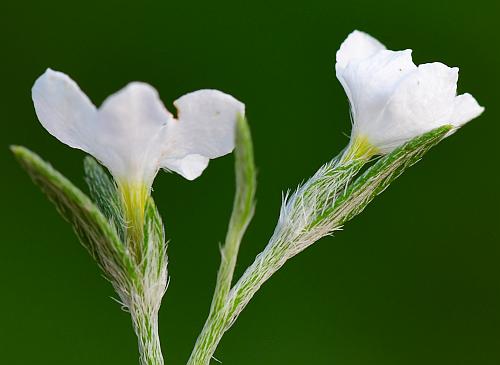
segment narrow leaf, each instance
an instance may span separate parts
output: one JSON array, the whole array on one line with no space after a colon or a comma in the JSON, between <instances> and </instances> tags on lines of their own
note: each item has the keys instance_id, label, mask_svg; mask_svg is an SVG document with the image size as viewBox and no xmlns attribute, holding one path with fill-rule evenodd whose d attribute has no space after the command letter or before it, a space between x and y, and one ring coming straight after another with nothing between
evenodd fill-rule
<instances>
[{"instance_id":1,"label":"narrow leaf","mask_svg":"<svg viewBox=\"0 0 500 365\"><path fill-rule=\"evenodd\" d=\"M336 200L332 208L325 212L322 219L327 219L335 221L337 225L341 225L363 211L366 206L379 194L383 192L389 185L407 169L419 161L426 152L437 144L448 134L452 127L450 126L443 126L413 139L379 160L353 183L345 193Z\"/></svg>"},{"instance_id":2,"label":"narrow leaf","mask_svg":"<svg viewBox=\"0 0 500 365\"><path fill-rule=\"evenodd\" d=\"M235 142L236 147L234 153L235 165L236 188L232 213L229 224L224 245L221 251L221 263L218 274L217 283L214 295L213 302L214 310L223 306L227 295L230 289L238 254L240 244L244 234L254 214L255 206L254 200L256 188L256 170L254 162L253 146L250 129L247 120L242 115L238 120L236 127Z\"/></svg>"},{"instance_id":3,"label":"narrow leaf","mask_svg":"<svg viewBox=\"0 0 500 365\"><path fill-rule=\"evenodd\" d=\"M309 223L303 227L299 224L295 234L288 235L286 230L277 230L264 250L256 258L233 287L227 297L226 304L222 311L210 321L207 322L195 346L188 365L208 364L223 334L229 329L258 290L288 259L321 238L341 228L343 224L361 212L375 197L383 191L408 168L418 161L428 150L440 142L450 132L451 126L444 126L414 139L379 160L351 184L352 173L357 172L361 166L355 160L353 164L338 165L336 159L323 167L301 188L295 194L302 198L296 203L292 196L290 203L291 208L301 207L304 217L302 221ZM337 177L347 189L338 189ZM322 177L331 175L335 179L331 181ZM318 196L328 198L319 200L313 198Z\"/></svg>"},{"instance_id":4,"label":"narrow leaf","mask_svg":"<svg viewBox=\"0 0 500 365\"><path fill-rule=\"evenodd\" d=\"M108 220L91 199L75 186L70 181L57 171L53 167L27 148L20 146L12 146L11 150L21 165L55 206L64 219L70 223L81 242L109 278L119 282L134 280L136 276L133 263L128 253L118 235L114 226L110 224Z\"/></svg>"},{"instance_id":5,"label":"narrow leaf","mask_svg":"<svg viewBox=\"0 0 500 365\"><path fill-rule=\"evenodd\" d=\"M235 160L236 188L232 213L224 245L221 249L221 261L217 277L216 285L209 315L201 332L188 362L189 365L209 363L218 341L219 334L225 330L225 308L230 290L239 249L242 238L253 216L255 207L254 199L256 187L256 175L251 134L247 121L244 117L240 117L237 124L235 137L236 141L236 147L234 152Z\"/></svg>"},{"instance_id":6,"label":"narrow leaf","mask_svg":"<svg viewBox=\"0 0 500 365\"><path fill-rule=\"evenodd\" d=\"M145 258L141 263L144 273L147 269L162 281L163 279L162 274L166 280L167 268L167 244L165 238L165 232L162 219L152 197L149 197L145 208L144 225L143 256Z\"/></svg>"},{"instance_id":7,"label":"narrow leaf","mask_svg":"<svg viewBox=\"0 0 500 365\"><path fill-rule=\"evenodd\" d=\"M125 241L126 232L126 228L122 205L116 184L101 165L96 160L90 156L86 156L84 162L85 180L89 188L91 198L101 211L115 227L122 241Z\"/></svg>"}]
</instances>

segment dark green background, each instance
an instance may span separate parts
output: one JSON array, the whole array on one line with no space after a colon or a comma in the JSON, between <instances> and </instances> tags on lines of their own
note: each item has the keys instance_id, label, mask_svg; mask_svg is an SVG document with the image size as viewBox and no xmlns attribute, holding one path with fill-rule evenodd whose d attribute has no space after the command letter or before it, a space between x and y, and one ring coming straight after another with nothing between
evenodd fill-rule
<instances>
[{"instance_id":1,"label":"dark green background","mask_svg":"<svg viewBox=\"0 0 500 365\"><path fill-rule=\"evenodd\" d=\"M49 135L37 122L30 98L30 86L47 66L70 74L97 104L131 80L143 80L156 86L167 106L185 92L207 87L221 89L245 102L253 133L259 171L258 210L241 250L238 275L265 245L277 220L281 191L292 188L345 146L350 127L347 100L334 74L334 55L343 38L356 27L369 32L393 49L413 48L415 62L441 61L461 68L460 91L469 91L487 108L485 113L435 149L335 237L324 239L291 261L265 285L224 338L215 356L226 364L443 365L491 365L500 363L500 270L498 149L500 145L498 1L420 1L416 2L346 1L174 1L3 1L0 11L1 79L0 103L2 119L1 145L2 197L0 260L0 364L137 364L136 342L128 317L110 297L114 294L71 231L11 157L8 144L24 144L40 154L82 187L82 152L67 148ZM232 156L213 161L202 177L192 183L162 171L156 179L154 195L165 220L171 244L169 250L171 282L159 317L162 342L168 365L184 363L206 316L218 263L218 243L223 239L232 202L233 185Z\"/></svg>"}]
</instances>

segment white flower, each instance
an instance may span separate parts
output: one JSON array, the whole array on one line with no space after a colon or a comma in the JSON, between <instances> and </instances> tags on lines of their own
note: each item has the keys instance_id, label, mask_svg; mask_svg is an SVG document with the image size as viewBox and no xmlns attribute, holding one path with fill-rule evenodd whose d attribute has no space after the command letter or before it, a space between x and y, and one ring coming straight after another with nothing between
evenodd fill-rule
<instances>
[{"instance_id":1,"label":"white flower","mask_svg":"<svg viewBox=\"0 0 500 365\"><path fill-rule=\"evenodd\" d=\"M179 112L176 118L167 110L159 98L157 91L150 85L138 82L133 82L109 97L97 109L76 83L65 74L49 69L35 81L32 91L32 96L37 116L44 127L54 136L62 142L74 148L80 149L92 155L107 167L119 184L141 186L149 190L157 172L161 168L174 171L190 180L197 178L207 166L210 159L230 153L234 147L234 131L237 118L244 115L244 105L233 97L216 90L200 90L184 95L173 103Z\"/></svg>"},{"instance_id":2,"label":"white flower","mask_svg":"<svg viewBox=\"0 0 500 365\"><path fill-rule=\"evenodd\" d=\"M470 94L456 95L458 76L458 68L451 68L441 63L430 63L417 66L412 61L411 50L395 51L386 50L385 46L365 32L353 31L342 44L336 55L336 71L337 77L343 86L350 102L353 122L353 126L351 139L366 139L370 145L374 146L378 153L387 153L410 139L440 126L448 124L459 127L481 114L484 110Z\"/></svg>"}]
</instances>

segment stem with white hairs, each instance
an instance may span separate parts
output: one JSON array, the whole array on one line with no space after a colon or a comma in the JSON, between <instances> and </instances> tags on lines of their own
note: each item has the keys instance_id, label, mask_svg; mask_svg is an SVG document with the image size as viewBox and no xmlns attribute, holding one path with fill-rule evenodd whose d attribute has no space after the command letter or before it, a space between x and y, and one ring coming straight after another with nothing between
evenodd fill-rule
<instances>
[{"instance_id":1,"label":"stem with white hairs","mask_svg":"<svg viewBox=\"0 0 500 365\"><path fill-rule=\"evenodd\" d=\"M376 151L362 140L353 140L343 153L319 169L314 176L301 186L288 198L284 200L276 229L268 244L229 292L224 307L208 319L193 349L188 365L208 365L223 335L232 325L239 315L262 285L289 259L323 237L341 229L344 224L362 211L376 196L387 188L390 183L416 162L432 147L441 141L450 132L451 126L444 126L415 138L382 158L353 182L356 176Z\"/></svg>"},{"instance_id":2,"label":"stem with white hairs","mask_svg":"<svg viewBox=\"0 0 500 365\"><path fill-rule=\"evenodd\" d=\"M284 201L277 227L269 243L262 253L258 255L254 262L246 271L227 296L223 306L218 302L217 310L212 310L199 337L187 365L208 365L221 338L263 283L282 266L285 262L324 235L324 227L316 227L312 230L307 229L317 215L329 207L339 193L343 193L348 184L371 155L365 152L360 153L359 144L350 144L344 153L324 166L289 198Z\"/></svg>"},{"instance_id":3,"label":"stem with white hairs","mask_svg":"<svg viewBox=\"0 0 500 365\"><path fill-rule=\"evenodd\" d=\"M240 244L244 234L253 216L255 208L256 172L254 161L251 135L246 119L240 116L236 128L235 168L236 182L236 189L233 208L224 244L221 250L221 262L217 276L216 285L209 314L204 328L218 328L224 324L220 317L224 310L231 287ZM188 363L198 363L199 354L206 354L211 352L212 337L200 335L197 341L196 348L200 349L196 354L194 351Z\"/></svg>"}]
</instances>

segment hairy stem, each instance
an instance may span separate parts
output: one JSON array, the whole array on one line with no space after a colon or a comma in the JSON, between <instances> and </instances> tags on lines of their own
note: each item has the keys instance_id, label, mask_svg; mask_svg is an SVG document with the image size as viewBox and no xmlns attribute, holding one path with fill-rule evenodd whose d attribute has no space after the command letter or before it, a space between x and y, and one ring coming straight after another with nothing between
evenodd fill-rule
<instances>
[{"instance_id":1,"label":"hairy stem","mask_svg":"<svg viewBox=\"0 0 500 365\"><path fill-rule=\"evenodd\" d=\"M363 211L365 207L407 169L420 160L424 154L449 134L453 126L445 125L415 138L407 142L379 160L352 183L351 182L366 162L376 152L365 139L354 140L342 154L322 167L303 185L299 187L291 197L285 199L277 226L271 240L230 291L223 311L206 323L193 352L189 365L208 365L217 346L223 335L232 325L240 313L265 281L284 264L286 260L300 252L322 237L328 235L341 228L343 224Z\"/></svg>"},{"instance_id":2,"label":"hairy stem","mask_svg":"<svg viewBox=\"0 0 500 365\"><path fill-rule=\"evenodd\" d=\"M155 310L149 310L140 305L139 306L131 308L131 314L135 332L137 336L140 356L140 365L163 365L164 363L158 331L158 312Z\"/></svg>"},{"instance_id":3,"label":"hairy stem","mask_svg":"<svg viewBox=\"0 0 500 365\"><path fill-rule=\"evenodd\" d=\"M235 158L235 169L236 187L233 208L226 236L224 245L221 249L221 261L217 277L209 318L213 317L224 305L228 294L230 290L238 255L240 244L244 234L253 216L255 208L254 198L256 187L256 176L253 153L253 149L250 131L246 121L242 116L238 121L236 133L236 147L234 152Z\"/></svg>"},{"instance_id":4,"label":"hairy stem","mask_svg":"<svg viewBox=\"0 0 500 365\"><path fill-rule=\"evenodd\" d=\"M241 116L238 121L236 133L235 164L236 188L232 213L224 245L221 249L221 261L217 277L216 284L209 314L202 332L198 338L195 348L189 360L190 365L200 363L198 358L201 353L206 354L215 352L205 348L214 342L213 337L205 331L212 331L224 322L219 317L224 315L224 310L230 290L239 249L242 238L253 216L255 208L254 198L256 187L256 175L253 154L253 149L250 131L245 119Z\"/></svg>"},{"instance_id":5,"label":"hairy stem","mask_svg":"<svg viewBox=\"0 0 500 365\"><path fill-rule=\"evenodd\" d=\"M287 260L303 250L320 238L337 228L329 226L310 226L317 216L334 203L338 195L342 194L354 177L372 154L357 143L351 143L345 151L336 158L319 169L317 173L298 189L289 199L285 199L277 226L269 243L230 291L225 300L223 307L218 303L220 309L211 313L199 337L187 365L208 365L223 335L231 326L244 308L266 280L285 264Z\"/></svg>"}]
</instances>

